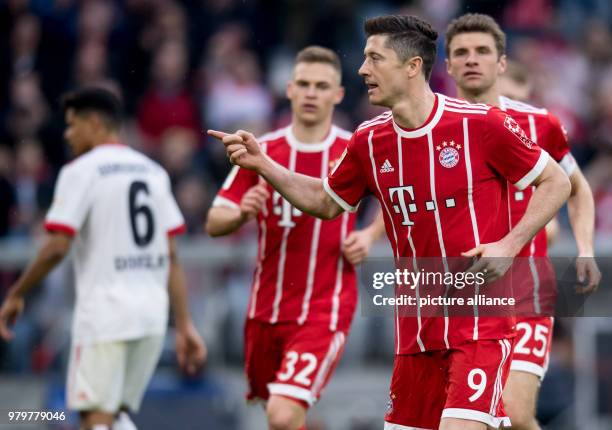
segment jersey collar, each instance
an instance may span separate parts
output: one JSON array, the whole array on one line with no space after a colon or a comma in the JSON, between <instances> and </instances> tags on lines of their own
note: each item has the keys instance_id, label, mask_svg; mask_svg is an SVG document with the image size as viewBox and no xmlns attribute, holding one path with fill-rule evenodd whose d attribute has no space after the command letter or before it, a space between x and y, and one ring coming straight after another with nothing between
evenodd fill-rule
<instances>
[{"instance_id":1,"label":"jersey collar","mask_svg":"<svg viewBox=\"0 0 612 430\"><path fill-rule=\"evenodd\" d=\"M434 93L436 97L437 101L437 105L432 112L424 125L416 129L407 130L401 127L393 120L393 126L396 133L402 137L407 138L414 138L421 137L429 133L437 124L442 116L444 110L445 100L445 96L438 93Z\"/></svg>"},{"instance_id":2,"label":"jersey collar","mask_svg":"<svg viewBox=\"0 0 612 430\"><path fill-rule=\"evenodd\" d=\"M336 126L332 125L329 133L325 140L321 142L313 143L308 143L300 142L295 136L292 130L292 125L289 125L286 129L286 136L288 144L293 148L298 151L303 152L320 152L325 150L331 146L335 140L337 135L337 131Z\"/></svg>"}]
</instances>

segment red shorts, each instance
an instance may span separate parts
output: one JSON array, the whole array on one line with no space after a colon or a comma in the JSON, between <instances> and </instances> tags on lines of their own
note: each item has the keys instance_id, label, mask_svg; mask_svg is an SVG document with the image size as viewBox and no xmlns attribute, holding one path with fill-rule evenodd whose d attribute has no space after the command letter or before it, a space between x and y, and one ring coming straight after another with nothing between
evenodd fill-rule
<instances>
[{"instance_id":1,"label":"red shorts","mask_svg":"<svg viewBox=\"0 0 612 430\"><path fill-rule=\"evenodd\" d=\"M517 335L514 345L514 352L511 366L511 370L521 371L531 373L543 379L548 367L551 347L554 317L517 318Z\"/></svg>"},{"instance_id":2,"label":"red shorts","mask_svg":"<svg viewBox=\"0 0 612 430\"><path fill-rule=\"evenodd\" d=\"M482 422L497 429L500 425L509 426L511 421L506 417L501 400L503 390L509 371L512 348L512 340L484 340L469 342L449 350L427 352L408 355L396 355L395 360L384 430L438 429L442 418L459 418Z\"/></svg>"},{"instance_id":3,"label":"red shorts","mask_svg":"<svg viewBox=\"0 0 612 430\"><path fill-rule=\"evenodd\" d=\"M270 323L252 319L248 319L245 326L245 371L249 388L247 400L266 399L271 395L279 395L296 400L306 408L313 405L318 399L322 390L326 385L342 354L346 337L344 331L330 331L328 323L324 324Z\"/></svg>"}]
</instances>

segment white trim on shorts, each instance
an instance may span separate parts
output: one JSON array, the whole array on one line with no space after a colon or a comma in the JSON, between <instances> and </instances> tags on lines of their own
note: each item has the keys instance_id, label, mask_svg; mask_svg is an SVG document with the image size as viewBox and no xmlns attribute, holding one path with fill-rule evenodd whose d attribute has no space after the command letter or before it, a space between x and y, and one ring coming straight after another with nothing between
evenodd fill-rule
<instances>
[{"instance_id":1,"label":"white trim on shorts","mask_svg":"<svg viewBox=\"0 0 612 430\"><path fill-rule=\"evenodd\" d=\"M541 380L544 378L546 371L543 367L539 365L529 361L523 360L512 360L510 370L520 371L536 375Z\"/></svg>"},{"instance_id":2,"label":"white trim on shorts","mask_svg":"<svg viewBox=\"0 0 612 430\"><path fill-rule=\"evenodd\" d=\"M496 417L484 412L461 408L445 408L442 413L442 418L456 418L482 422L493 428L499 428L501 425L507 427L511 426L510 417Z\"/></svg>"},{"instance_id":3,"label":"white trim on shorts","mask_svg":"<svg viewBox=\"0 0 612 430\"><path fill-rule=\"evenodd\" d=\"M267 385L270 395L281 395L286 396L304 401L310 406L311 406L315 403L315 399L312 394L310 390L294 386L295 385L276 383L269 383Z\"/></svg>"},{"instance_id":4,"label":"white trim on shorts","mask_svg":"<svg viewBox=\"0 0 612 430\"><path fill-rule=\"evenodd\" d=\"M384 425L384 430L434 430L432 429L428 429L417 427L410 426L406 426L394 423L386 422L385 420Z\"/></svg>"}]
</instances>

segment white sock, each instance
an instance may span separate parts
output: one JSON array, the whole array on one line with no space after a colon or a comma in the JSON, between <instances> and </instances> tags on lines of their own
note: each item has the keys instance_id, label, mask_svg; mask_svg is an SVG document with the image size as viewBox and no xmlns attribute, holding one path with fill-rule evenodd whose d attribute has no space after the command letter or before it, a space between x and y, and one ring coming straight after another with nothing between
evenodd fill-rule
<instances>
[{"instance_id":1,"label":"white sock","mask_svg":"<svg viewBox=\"0 0 612 430\"><path fill-rule=\"evenodd\" d=\"M128 413L124 412L120 412L118 416L113 425L112 430L137 430L137 428L131 419Z\"/></svg>"},{"instance_id":2,"label":"white sock","mask_svg":"<svg viewBox=\"0 0 612 430\"><path fill-rule=\"evenodd\" d=\"M91 427L91 430L111 430L109 426L105 424L96 424Z\"/></svg>"}]
</instances>

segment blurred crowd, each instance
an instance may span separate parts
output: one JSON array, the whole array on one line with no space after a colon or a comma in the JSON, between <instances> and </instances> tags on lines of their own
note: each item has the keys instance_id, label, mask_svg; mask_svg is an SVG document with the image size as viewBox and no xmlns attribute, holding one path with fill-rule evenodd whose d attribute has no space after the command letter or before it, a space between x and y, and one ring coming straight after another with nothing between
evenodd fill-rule
<instances>
[{"instance_id":1,"label":"blurred crowd","mask_svg":"<svg viewBox=\"0 0 612 430\"><path fill-rule=\"evenodd\" d=\"M190 234L202 234L202 220L214 194L229 168L221 146L210 141L204 132L208 128L231 130L242 127L258 134L287 123L290 118L284 92L295 53L305 45L315 43L334 48L342 57L347 96L338 111L336 122L349 129L376 112L364 96L364 85L356 72L362 59L363 35L361 29L365 16L396 12L417 14L431 21L441 33L453 16L469 11L487 12L499 20L509 36L509 56L527 66L534 81L533 103L547 107L561 118L571 137L574 154L584 169L595 191L600 215L612 209L612 33L612 3L606 0L509 0L492 2L484 0L373 1L323 0L266 1L254 0L4 0L0 9L0 237L28 237L40 230L40 222L50 202L57 171L70 157L62 138L63 120L58 101L64 91L94 84L111 89L123 98L127 115L123 140L159 161L170 172L176 197L186 218ZM432 80L433 89L453 95L453 86L446 74L443 59L443 36L440 40L439 58ZM612 220L598 217L598 230L612 233Z\"/></svg>"},{"instance_id":2,"label":"blurred crowd","mask_svg":"<svg viewBox=\"0 0 612 430\"><path fill-rule=\"evenodd\" d=\"M494 15L508 34L508 56L526 66L534 83L533 104L547 107L560 117L570 136L574 155L583 168L596 196L598 233L612 233L612 172L612 3L608 0L428 0L417 1L367 0L293 0L289 1L235 0L0 0L0 241L34 238L42 231L41 222L50 203L58 169L71 158L63 139L64 121L59 105L62 92L93 84L110 89L123 99L127 115L122 140L159 161L169 171L174 191L192 236L202 235L204 215L230 167L222 146L206 137L205 129L233 130L241 127L259 134L290 122L290 110L284 94L296 51L313 42L336 50L342 58L347 95L336 113L336 123L348 130L379 112L369 104L357 70L363 58L363 22L366 17L395 12L416 14L432 22L439 32L439 57L432 78L433 89L454 96L454 87L444 68L444 28L453 17L469 11ZM64 278L52 276L22 325L2 367L13 371L48 368L57 351L65 350L69 319L59 319L57 309L67 309ZM233 273L227 267L220 282L198 271L188 270L188 276L198 288L193 303L206 308L194 315L206 317L209 347L239 362L241 326L251 272ZM382 339L368 334L373 330L380 334L381 326L356 317L354 336ZM18 273L0 271L0 298ZM30 363L23 361L24 350L32 352ZM380 350L378 343L368 350Z\"/></svg>"}]
</instances>

